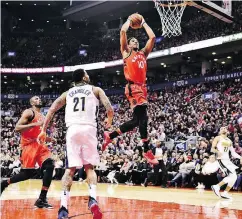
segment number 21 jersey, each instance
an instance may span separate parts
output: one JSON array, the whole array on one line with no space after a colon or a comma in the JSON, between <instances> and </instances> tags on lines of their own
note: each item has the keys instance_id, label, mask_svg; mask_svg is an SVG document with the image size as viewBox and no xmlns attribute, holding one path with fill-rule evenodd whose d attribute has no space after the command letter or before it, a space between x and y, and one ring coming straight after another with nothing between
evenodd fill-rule
<instances>
[{"instance_id":1,"label":"number 21 jersey","mask_svg":"<svg viewBox=\"0 0 242 219\"><path fill-rule=\"evenodd\" d=\"M97 120L99 105L99 100L98 100L93 92L93 87L90 85L79 85L81 86L76 86L68 90L67 93L66 99L65 118L66 126L68 127L74 124L86 125L90 125L96 127L97 127Z\"/></svg>"},{"instance_id":2,"label":"number 21 jersey","mask_svg":"<svg viewBox=\"0 0 242 219\"><path fill-rule=\"evenodd\" d=\"M143 51L140 51L136 52L133 50L131 50L130 55L126 58L124 60L124 73L126 80L131 81L135 83L145 84L146 80L147 66L146 57Z\"/></svg>"}]
</instances>

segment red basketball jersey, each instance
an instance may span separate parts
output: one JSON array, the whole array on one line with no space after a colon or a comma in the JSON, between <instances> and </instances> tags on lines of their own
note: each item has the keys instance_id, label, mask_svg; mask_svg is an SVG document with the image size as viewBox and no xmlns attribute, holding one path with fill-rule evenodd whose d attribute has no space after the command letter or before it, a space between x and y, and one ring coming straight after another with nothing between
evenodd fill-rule
<instances>
[{"instance_id":1,"label":"red basketball jersey","mask_svg":"<svg viewBox=\"0 0 242 219\"><path fill-rule=\"evenodd\" d=\"M23 146L33 142L36 142L37 136L40 134L41 130L41 126L36 126L31 128L27 130L26 130L21 133L21 146ZM44 120L44 116L40 113L36 111L34 111L35 114L33 120L28 124L39 122Z\"/></svg>"},{"instance_id":2,"label":"red basketball jersey","mask_svg":"<svg viewBox=\"0 0 242 219\"><path fill-rule=\"evenodd\" d=\"M139 51L137 52L132 50L130 54L127 58L124 59L124 73L126 80L131 81L135 83L145 84L146 83L146 79L147 67L146 57L143 51Z\"/></svg>"}]
</instances>

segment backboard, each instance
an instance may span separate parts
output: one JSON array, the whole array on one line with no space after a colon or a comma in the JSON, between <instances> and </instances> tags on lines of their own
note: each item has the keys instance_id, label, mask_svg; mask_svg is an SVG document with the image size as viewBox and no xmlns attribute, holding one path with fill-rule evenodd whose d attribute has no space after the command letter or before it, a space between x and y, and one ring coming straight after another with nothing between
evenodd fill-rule
<instances>
[{"instance_id":1,"label":"backboard","mask_svg":"<svg viewBox=\"0 0 242 219\"><path fill-rule=\"evenodd\" d=\"M228 23L232 23L233 22L232 9L232 0L222 0L214 1L204 0L194 1L190 0L192 1L188 1L188 5L191 6L195 7L221 20Z\"/></svg>"}]
</instances>

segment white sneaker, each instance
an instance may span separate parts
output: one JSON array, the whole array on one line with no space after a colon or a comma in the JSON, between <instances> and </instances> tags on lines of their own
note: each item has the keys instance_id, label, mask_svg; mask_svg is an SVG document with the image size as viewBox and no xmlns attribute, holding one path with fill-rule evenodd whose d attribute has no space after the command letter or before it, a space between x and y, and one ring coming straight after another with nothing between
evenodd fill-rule
<instances>
[{"instance_id":1,"label":"white sneaker","mask_svg":"<svg viewBox=\"0 0 242 219\"><path fill-rule=\"evenodd\" d=\"M200 189L205 189L205 186L202 182L200 185Z\"/></svg>"},{"instance_id":2,"label":"white sneaker","mask_svg":"<svg viewBox=\"0 0 242 219\"><path fill-rule=\"evenodd\" d=\"M229 192L225 191L222 193L221 192L221 197L225 199L230 199L231 201L232 197L227 193Z\"/></svg>"},{"instance_id":3,"label":"white sneaker","mask_svg":"<svg viewBox=\"0 0 242 219\"><path fill-rule=\"evenodd\" d=\"M200 189L201 185L199 182L198 185L196 188L196 189Z\"/></svg>"},{"instance_id":4,"label":"white sneaker","mask_svg":"<svg viewBox=\"0 0 242 219\"><path fill-rule=\"evenodd\" d=\"M215 194L219 197L221 197L219 191L220 191L220 187L217 185L212 185L211 188Z\"/></svg>"}]
</instances>

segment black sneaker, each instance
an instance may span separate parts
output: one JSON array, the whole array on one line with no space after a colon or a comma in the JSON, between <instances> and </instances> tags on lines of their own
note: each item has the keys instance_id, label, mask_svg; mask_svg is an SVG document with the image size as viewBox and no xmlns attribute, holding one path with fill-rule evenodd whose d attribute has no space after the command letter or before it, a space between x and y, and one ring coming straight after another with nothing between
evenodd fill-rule
<instances>
[{"instance_id":1,"label":"black sneaker","mask_svg":"<svg viewBox=\"0 0 242 219\"><path fill-rule=\"evenodd\" d=\"M38 208L42 208L53 209L53 206L48 203L47 200L48 199L43 199L43 200L39 198L35 203L35 205L34 206Z\"/></svg>"},{"instance_id":2,"label":"black sneaker","mask_svg":"<svg viewBox=\"0 0 242 219\"><path fill-rule=\"evenodd\" d=\"M67 209L63 206L62 205L58 212L58 219L64 219L68 218L68 213L69 213Z\"/></svg>"},{"instance_id":3,"label":"black sneaker","mask_svg":"<svg viewBox=\"0 0 242 219\"><path fill-rule=\"evenodd\" d=\"M8 186L9 185L7 180L3 180L1 183L1 190L0 197L2 193Z\"/></svg>"}]
</instances>

